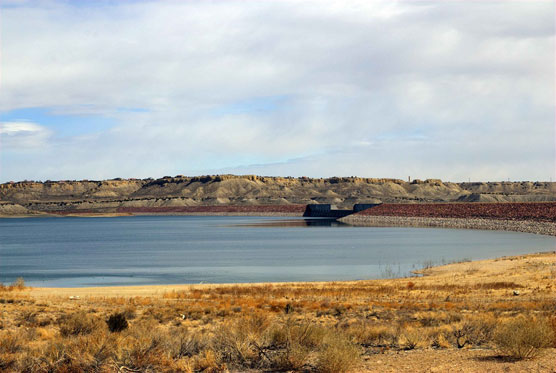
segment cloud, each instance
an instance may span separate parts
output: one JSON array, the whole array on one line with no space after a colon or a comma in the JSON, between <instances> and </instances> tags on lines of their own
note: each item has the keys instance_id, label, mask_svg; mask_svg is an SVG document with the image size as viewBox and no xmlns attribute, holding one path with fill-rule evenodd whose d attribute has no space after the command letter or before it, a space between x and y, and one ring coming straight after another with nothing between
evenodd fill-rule
<instances>
[{"instance_id":1,"label":"cloud","mask_svg":"<svg viewBox=\"0 0 556 373\"><path fill-rule=\"evenodd\" d=\"M9 136L17 135L23 133L33 133L40 132L44 129L37 124L26 122L5 122L0 124L0 134L5 134Z\"/></svg>"},{"instance_id":2,"label":"cloud","mask_svg":"<svg viewBox=\"0 0 556 373\"><path fill-rule=\"evenodd\" d=\"M2 151L43 150L51 133L48 129L35 123L27 122L0 122L0 143Z\"/></svg>"},{"instance_id":3,"label":"cloud","mask_svg":"<svg viewBox=\"0 0 556 373\"><path fill-rule=\"evenodd\" d=\"M68 2L14 3L2 9L1 112L32 107L47 108L53 119L66 115L110 119L116 125L61 139L54 128L38 122L44 131L35 133L34 150L42 149L31 161L21 153L32 148L23 142L4 147L2 179L100 178L208 173L215 170L271 174L322 176L353 174L382 177L426 176L460 180L493 178L546 179L554 175L554 4L550 2L503 2L279 1L195 1L74 3Z\"/></svg>"}]
</instances>

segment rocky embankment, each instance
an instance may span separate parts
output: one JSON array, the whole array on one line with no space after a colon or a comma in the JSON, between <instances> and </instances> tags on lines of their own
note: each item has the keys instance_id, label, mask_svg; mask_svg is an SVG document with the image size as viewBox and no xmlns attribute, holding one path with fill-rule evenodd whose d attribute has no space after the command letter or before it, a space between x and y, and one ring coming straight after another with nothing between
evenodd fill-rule
<instances>
[{"instance_id":1,"label":"rocky embankment","mask_svg":"<svg viewBox=\"0 0 556 373\"><path fill-rule=\"evenodd\" d=\"M351 215L338 220L351 225L374 227L395 227L444 228L467 229L492 230L499 230L529 233L556 236L556 224L548 222L509 220L481 219L445 218L380 216Z\"/></svg>"},{"instance_id":2,"label":"rocky embankment","mask_svg":"<svg viewBox=\"0 0 556 373\"><path fill-rule=\"evenodd\" d=\"M0 216L17 216L38 214L103 213L148 213L175 213L181 208L185 214L189 208L207 206L265 206L304 205L314 203L329 203L341 208L350 208L356 203L415 203L438 202L514 202L555 201L555 183L541 182L493 182L459 183L443 182L438 179L405 181L396 179L361 178L355 177L316 179L303 177L299 178L222 175L193 177L179 176L156 179L118 179L97 181L85 180L78 181L14 182L0 184Z\"/></svg>"},{"instance_id":3,"label":"rocky embankment","mask_svg":"<svg viewBox=\"0 0 556 373\"><path fill-rule=\"evenodd\" d=\"M528 203L447 203L425 204L384 204L345 217L339 220L352 225L365 226L377 226L432 227L514 231L556 236L556 202L530 202Z\"/></svg>"}]
</instances>

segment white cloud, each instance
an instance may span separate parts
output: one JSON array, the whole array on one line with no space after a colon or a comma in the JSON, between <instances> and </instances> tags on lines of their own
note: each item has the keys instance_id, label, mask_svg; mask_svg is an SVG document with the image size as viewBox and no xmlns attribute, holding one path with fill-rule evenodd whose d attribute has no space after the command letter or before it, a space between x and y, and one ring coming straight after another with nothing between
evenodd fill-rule
<instances>
[{"instance_id":1,"label":"white cloud","mask_svg":"<svg viewBox=\"0 0 556 373\"><path fill-rule=\"evenodd\" d=\"M20 134L25 133L24 134L41 132L43 129L42 127L36 124L28 122L4 122L0 124L0 134L5 134L11 136Z\"/></svg>"},{"instance_id":2,"label":"white cloud","mask_svg":"<svg viewBox=\"0 0 556 373\"><path fill-rule=\"evenodd\" d=\"M3 168L2 179L122 177L257 169L261 173L324 176L350 174L403 177L410 173L452 179L490 179L496 175L518 179L547 179L554 174L554 6L552 2L517 2L267 1L199 1L133 2L89 4L61 2L31 3L4 8L0 14L2 38L0 110L34 107L54 108L52 112L108 116L117 120L118 126L100 133L61 140L43 130L34 145L44 147L41 155L33 159L12 157ZM282 97L274 107L258 111L249 100ZM239 102L247 102L239 113L224 109ZM121 108L145 108L141 113Z\"/></svg>"},{"instance_id":3,"label":"white cloud","mask_svg":"<svg viewBox=\"0 0 556 373\"><path fill-rule=\"evenodd\" d=\"M51 131L46 128L35 123L27 122L0 122L0 141L2 151L43 150L47 144L48 138L51 135Z\"/></svg>"}]
</instances>

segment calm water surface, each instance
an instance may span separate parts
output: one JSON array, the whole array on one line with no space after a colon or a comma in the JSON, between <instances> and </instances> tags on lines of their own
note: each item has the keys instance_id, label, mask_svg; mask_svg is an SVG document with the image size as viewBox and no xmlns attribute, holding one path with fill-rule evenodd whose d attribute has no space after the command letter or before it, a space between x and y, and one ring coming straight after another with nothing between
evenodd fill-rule
<instances>
[{"instance_id":1,"label":"calm water surface","mask_svg":"<svg viewBox=\"0 0 556 373\"><path fill-rule=\"evenodd\" d=\"M316 220L307 221L299 218L156 216L141 217L0 219L0 282L9 283L22 276L30 286L56 286L62 287L151 284L297 281L354 280L407 275L412 270L421 268L425 262L439 263L467 258L473 260L543 251L554 250L556 240L552 237L510 232L447 229L354 227Z\"/></svg>"}]
</instances>

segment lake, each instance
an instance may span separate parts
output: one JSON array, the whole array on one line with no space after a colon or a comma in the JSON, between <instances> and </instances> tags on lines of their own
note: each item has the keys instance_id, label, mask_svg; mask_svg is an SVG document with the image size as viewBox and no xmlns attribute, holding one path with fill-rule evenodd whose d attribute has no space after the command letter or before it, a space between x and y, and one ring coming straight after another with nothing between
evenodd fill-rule
<instances>
[{"instance_id":1,"label":"lake","mask_svg":"<svg viewBox=\"0 0 556 373\"><path fill-rule=\"evenodd\" d=\"M474 260L553 250L555 246L555 237L510 232L422 228L386 228L352 227L327 220L294 218L208 216L134 216L130 217L95 218L68 217L59 218L0 219L0 282L7 284L22 276L30 286L67 287L125 285L308 281L355 280L409 275L410 271L422 268L425 263L439 264L466 259Z\"/></svg>"}]
</instances>

